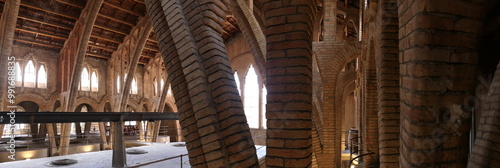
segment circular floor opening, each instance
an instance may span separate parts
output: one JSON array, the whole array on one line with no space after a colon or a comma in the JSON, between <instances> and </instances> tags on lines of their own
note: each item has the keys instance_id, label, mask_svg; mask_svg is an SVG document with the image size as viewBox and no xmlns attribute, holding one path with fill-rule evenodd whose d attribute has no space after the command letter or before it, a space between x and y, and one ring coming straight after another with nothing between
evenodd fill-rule
<instances>
[{"instance_id":1,"label":"circular floor opening","mask_svg":"<svg viewBox=\"0 0 500 168\"><path fill-rule=\"evenodd\" d=\"M135 155L139 154L143 154L148 153L147 151L140 149L129 149L131 150L127 150L126 153L129 154L137 154Z\"/></svg>"},{"instance_id":2,"label":"circular floor opening","mask_svg":"<svg viewBox=\"0 0 500 168\"><path fill-rule=\"evenodd\" d=\"M57 159L59 160L55 160L48 163L47 166L55 167L56 166L66 166L76 164L78 161L74 159Z\"/></svg>"}]
</instances>

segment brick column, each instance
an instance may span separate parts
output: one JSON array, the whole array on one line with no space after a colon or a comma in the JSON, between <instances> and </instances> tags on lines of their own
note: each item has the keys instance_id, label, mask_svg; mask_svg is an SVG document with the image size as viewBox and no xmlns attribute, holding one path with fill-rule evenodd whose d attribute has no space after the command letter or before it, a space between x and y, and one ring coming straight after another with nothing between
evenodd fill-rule
<instances>
[{"instance_id":1,"label":"brick column","mask_svg":"<svg viewBox=\"0 0 500 168\"><path fill-rule=\"evenodd\" d=\"M399 167L399 148L400 124L399 126L400 116L400 111L399 107L400 102L399 91L400 85L399 66L398 19L397 3L396 0L384 0L378 4L380 4L376 22L378 23L379 27L378 32L373 34L377 37L378 46L375 50L375 54L377 69L378 102L379 106L378 116L379 138L379 153L380 167Z\"/></svg>"},{"instance_id":2,"label":"brick column","mask_svg":"<svg viewBox=\"0 0 500 168\"><path fill-rule=\"evenodd\" d=\"M315 9L314 2L307 0L284 1L264 0L262 9L265 17L267 48L267 88L268 92L267 101L267 149L266 163L267 167L310 167L312 157L311 148L312 144L311 135L312 124L311 122L312 100L312 39L313 25Z\"/></svg>"},{"instance_id":3,"label":"brick column","mask_svg":"<svg viewBox=\"0 0 500 168\"><path fill-rule=\"evenodd\" d=\"M481 18L484 18L486 7L485 1L477 2L478 1L426 0L417 1L407 0L398 0L399 24L400 67L401 81L401 148L400 167L463 167L467 165L469 142L470 118L470 112L464 100L475 88L479 44L480 33L483 27Z\"/></svg>"},{"instance_id":4,"label":"brick column","mask_svg":"<svg viewBox=\"0 0 500 168\"><path fill-rule=\"evenodd\" d=\"M14 60L8 60L12 52L13 41L19 8L20 4L20 0L8 0L4 2L4 7L2 15L0 21L0 63L3 65L0 65L0 81L2 81L0 84L0 111L6 111L6 105L13 105L9 103L8 104L4 104L7 95L8 67L10 66L14 67L14 65L8 65L7 62L10 61L16 61ZM1 125L2 131L4 125Z\"/></svg>"},{"instance_id":5,"label":"brick column","mask_svg":"<svg viewBox=\"0 0 500 168\"><path fill-rule=\"evenodd\" d=\"M360 153L362 154L374 153L364 157L364 161L365 165L370 166L374 165L378 166L378 153L379 149L378 132L378 104L377 81L377 77L375 64L375 53L373 43L372 41L369 45L367 56L363 70L364 70L363 77L364 75L363 83L364 95L363 100L364 105L362 111L363 111L362 122L362 139L364 150Z\"/></svg>"}]
</instances>

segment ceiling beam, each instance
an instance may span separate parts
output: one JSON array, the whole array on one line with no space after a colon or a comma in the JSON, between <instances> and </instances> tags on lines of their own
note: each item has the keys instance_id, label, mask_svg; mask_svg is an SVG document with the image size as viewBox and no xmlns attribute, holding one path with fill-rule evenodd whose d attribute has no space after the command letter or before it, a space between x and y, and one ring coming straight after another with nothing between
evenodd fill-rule
<instances>
[{"instance_id":1,"label":"ceiling beam","mask_svg":"<svg viewBox=\"0 0 500 168\"><path fill-rule=\"evenodd\" d=\"M70 30L70 32L73 28L69 26L57 23L52 23L46 22L39 20L38 19L38 18L31 17L23 15L19 15L18 18L21 19L27 20L29 21L36 22L38 23L47 25L63 29Z\"/></svg>"},{"instance_id":2,"label":"ceiling beam","mask_svg":"<svg viewBox=\"0 0 500 168\"><path fill-rule=\"evenodd\" d=\"M94 53L86 52L86 55L89 56L95 57L98 58L109 59L112 57L104 55L96 53Z\"/></svg>"},{"instance_id":3,"label":"ceiling beam","mask_svg":"<svg viewBox=\"0 0 500 168\"><path fill-rule=\"evenodd\" d=\"M144 17L144 15L135 11L129 10L130 9L125 9L118 5L113 4L108 2L104 2L105 5L110 6L112 7L126 12L139 17Z\"/></svg>"},{"instance_id":4,"label":"ceiling beam","mask_svg":"<svg viewBox=\"0 0 500 168\"><path fill-rule=\"evenodd\" d=\"M39 10L44 12L53 14L61 16L72 19L77 20L78 18L78 16L73 16L58 12L56 11L58 10L50 11L52 10L48 10L35 4L23 1L21 2L21 6L23 6Z\"/></svg>"},{"instance_id":5,"label":"ceiling beam","mask_svg":"<svg viewBox=\"0 0 500 168\"><path fill-rule=\"evenodd\" d=\"M61 49L63 46L64 45L58 45L47 43L37 41L33 40L24 39L16 37L15 36L14 40L17 41L28 43L36 44L39 45L48 47L57 48Z\"/></svg>"},{"instance_id":6,"label":"ceiling beam","mask_svg":"<svg viewBox=\"0 0 500 168\"><path fill-rule=\"evenodd\" d=\"M109 19L113 21L128 25L132 27L136 26L135 25L131 23L118 19L114 18L114 17L103 14L98 14L98 16L108 19Z\"/></svg>"},{"instance_id":7,"label":"ceiling beam","mask_svg":"<svg viewBox=\"0 0 500 168\"><path fill-rule=\"evenodd\" d=\"M26 32L35 34L40 35L46 36L48 37L60 39L65 40L67 40L68 37L66 37L54 34L50 34L43 32L39 31L35 31L23 28L15 28L16 30Z\"/></svg>"},{"instance_id":8,"label":"ceiling beam","mask_svg":"<svg viewBox=\"0 0 500 168\"><path fill-rule=\"evenodd\" d=\"M153 48L146 46L143 48L149 50L153 51L158 52L158 49Z\"/></svg>"},{"instance_id":9,"label":"ceiling beam","mask_svg":"<svg viewBox=\"0 0 500 168\"><path fill-rule=\"evenodd\" d=\"M122 41L118 39L115 39L101 36L97 35L91 35L92 38L95 38L111 42L119 44L123 42Z\"/></svg>"},{"instance_id":10,"label":"ceiling beam","mask_svg":"<svg viewBox=\"0 0 500 168\"><path fill-rule=\"evenodd\" d=\"M97 28L98 28L112 32L120 34L127 36L128 34L127 32L123 32L123 31L112 28L107 27L100 25L94 24L94 27Z\"/></svg>"},{"instance_id":11,"label":"ceiling beam","mask_svg":"<svg viewBox=\"0 0 500 168\"><path fill-rule=\"evenodd\" d=\"M62 4L64 4L70 6L71 6L82 9L85 7L83 6L81 6L77 4L70 1L58 0L54 0Z\"/></svg>"},{"instance_id":12,"label":"ceiling beam","mask_svg":"<svg viewBox=\"0 0 500 168\"><path fill-rule=\"evenodd\" d=\"M148 58L153 59L154 57L150 55L145 55L143 54L140 56Z\"/></svg>"},{"instance_id":13,"label":"ceiling beam","mask_svg":"<svg viewBox=\"0 0 500 168\"><path fill-rule=\"evenodd\" d=\"M89 43L88 45L91 47L99 48L102 49L114 52L115 51L117 50L109 47L103 46L92 44Z\"/></svg>"}]
</instances>

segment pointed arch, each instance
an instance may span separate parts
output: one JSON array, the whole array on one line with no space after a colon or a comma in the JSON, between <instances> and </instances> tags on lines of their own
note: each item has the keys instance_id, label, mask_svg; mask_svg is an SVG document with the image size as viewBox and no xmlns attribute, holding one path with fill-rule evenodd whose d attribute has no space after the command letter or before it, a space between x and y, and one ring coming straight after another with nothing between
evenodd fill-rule
<instances>
[{"instance_id":1,"label":"pointed arch","mask_svg":"<svg viewBox=\"0 0 500 168\"><path fill-rule=\"evenodd\" d=\"M80 86L82 86L79 88L83 91L90 91L90 83L89 72L87 68L85 66L82 71L81 80Z\"/></svg>"},{"instance_id":2,"label":"pointed arch","mask_svg":"<svg viewBox=\"0 0 500 168\"><path fill-rule=\"evenodd\" d=\"M155 79L154 77L153 82L154 92L154 96L158 96L158 83L156 82L158 82L156 77Z\"/></svg>"},{"instance_id":3,"label":"pointed arch","mask_svg":"<svg viewBox=\"0 0 500 168\"><path fill-rule=\"evenodd\" d=\"M117 93L120 93L120 89L121 89L120 85L121 83L120 76L117 76L116 85L117 89Z\"/></svg>"},{"instance_id":4,"label":"pointed arch","mask_svg":"<svg viewBox=\"0 0 500 168\"><path fill-rule=\"evenodd\" d=\"M259 88L258 77L252 64L250 66L245 77L243 96L244 104L244 109L248 124L250 128L259 128Z\"/></svg>"},{"instance_id":5,"label":"pointed arch","mask_svg":"<svg viewBox=\"0 0 500 168\"><path fill-rule=\"evenodd\" d=\"M131 87L132 85L130 93L133 94L138 94L138 86L135 76L132 81L132 83Z\"/></svg>"},{"instance_id":6,"label":"pointed arch","mask_svg":"<svg viewBox=\"0 0 500 168\"><path fill-rule=\"evenodd\" d=\"M32 60L29 60L25 68L24 75L24 86L27 87L35 87L36 77L36 73L34 65Z\"/></svg>"},{"instance_id":7,"label":"pointed arch","mask_svg":"<svg viewBox=\"0 0 500 168\"><path fill-rule=\"evenodd\" d=\"M237 71L234 72L234 77L238 91L238 92L241 97L241 90L240 87L241 89L240 83L239 76Z\"/></svg>"},{"instance_id":8,"label":"pointed arch","mask_svg":"<svg viewBox=\"0 0 500 168\"><path fill-rule=\"evenodd\" d=\"M47 75L46 70L44 65L41 65L39 69L37 79L38 79L37 82L37 87L40 88L47 88Z\"/></svg>"},{"instance_id":9,"label":"pointed arch","mask_svg":"<svg viewBox=\"0 0 500 168\"><path fill-rule=\"evenodd\" d=\"M91 91L96 92L98 91L99 85L98 87L99 83L97 76L97 72L95 71L93 71L91 77Z\"/></svg>"}]
</instances>

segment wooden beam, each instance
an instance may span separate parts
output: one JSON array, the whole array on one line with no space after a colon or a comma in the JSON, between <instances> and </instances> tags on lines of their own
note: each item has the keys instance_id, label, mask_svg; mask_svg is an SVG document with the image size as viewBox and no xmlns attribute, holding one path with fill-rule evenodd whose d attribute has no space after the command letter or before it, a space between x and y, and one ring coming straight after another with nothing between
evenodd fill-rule
<instances>
[{"instance_id":1,"label":"wooden beam","mask_svg":"<svg viewBox=\"0 0 500 168\"><path fill-rule=\"evenodd\" d=\"M113 4L108 2L104 2L104 4L112 7L126 12L139 17L144 17L144 14L139 13L135 11L130 10L122 8L121 6Z\"/></svg>"},{"instance_id":2,"label":"wooden beam","mask_svg":"<svg viewBox=\"0 0 500 168\"><path fill-rule=\"evenodd\" d=\"M17 41L28 43L31 43L43 46L55 48L59 48L59 49L63 47L63 45L58 45L47 43L31 40L19 38L17 37L15 37L14 40Z\"/></svg>"},{"instance_id":3,"label":"wooden beam","mask_svg":"<svg viewBox=\"0 0 500 168\"><path fill-rule=\"evenodd\" d=\"M109 59L112 57L100 54L87 52L86 55L89 56L95 57L98 58Z\"/></svg>"},{"instance_id":4,"label":"wooden beam","mask_svg":"<svg viewBox=\"0 0 500 168\"><path fill-rule=\"evenodd\" d=\"M133 0L134 2L142 4L145 4L145 2L140 0Z\"/></svg>"},{"instance_id":5,"label":"wooden beam","mask_svg":"<svg viewBox=\"0 0 500 168\"><path fill-rule=\"evenodd\" d=\"M149 50L153 51L158 52L158 49L153 48L146 46L143 48Z\"/></svg>"},{"instance_id":6,"label":"wooden beam","mask_svg":"<svg viewBox=\"0 0 500 168\"><path fill-rule=\"evenodd\" d=\"M22 0L21 6L23 6L35 9L49 13L65 17L76 20L78 19L78 16L71 16L64 13L56 12L58 10L50 11L52 10L48 10L35 4L23 1Z\"/></svg>"},{"instance_id":7,"label":"wooden beam","mask_svg":"<svg viewBox=\"0 0 500 168\"><path fill-rule=\"evenodd\" d=\"M152 38L148 38L147 40L153 42L158 43L157 40L156 40Z\"/></svg>"},{"instance_id":8,"label":"wooden beam","mask_svg":"<svg viewBox=\"0 0 500 168\"><path fill-rule=\"evenodd\" d=\"M148 55L141 54L143 55L140 56L152 59L155 57Z\"/></svg>"},{"instance_id":9,"label":"wooden beam","mask_svg":"<svg viewBox=\"0 0 500 168\"><path fill-rule=\"evenodd\" d=\"M123 42L118 39L115 39L101 36L97 35L91 35L92 38L95 38L111 42L119 44Z\"/></svg>"},{"instance_id":10,"label":"wooden beam","mask_svg":"<svg viewBox=\"0 0 500 168\"><path fill-rule=\"evenodd\" d=\"M82 9L85 7L83 6L81 6L77 4L70 1L56 0L54 0L62 4L64 4L70 6L71 6Z\"/></svg>"},{"instance_id":11,"label":"wooden beam","mask_svg":"<svg viewBox=\"0 0 500 168\"><path fill-rule=\"evenodd\" d=\"M36 18L23 15L19 15L18 18L21 19L27 20L29 21L36 22L42 24L48 25L59 28L69 30L71 31L73 28L69 26L56 23L52 23L46 22L39 20Z\"/></svg>"},{"instance_id":12,"label":"wooden beam","mask_svg":"<svg viewBox=\"0 0 500 168\"><path fill-rule=\"evenodd\" d=\"M53 38L62 39L62 40L66 40L69 38L67 37L66 37L54 34L50 34L43 32L39 31L35 31L23 28L14 28L17 30L30 33L37 34Z\"/></svg>"},{"instance_id":13,"label":"wooden beam","mask_svg":"<svg viewBox=\"0 0 500 168\"><path fill-rule=\"evenodd\" d=\"M93 44L89 44L91 43L87 44L91 47L99 48L102 49L114 52L115 51L117 50L115 49L104 46L101 46Z\"/></svg>"},{"instance_id":14,"label":"wooden beam","mask_svg":"<svg viewBox=\"0 0 500 168\"><path fill-rule=\"evenodd\" d=\"M109 19L113 21L128 25L132 27L136 26L135 25L131 23L118 19L114 18L114 17L103 14L98 14L98 16L108 19Z\"/></svg>"},{"instance_id":15,"label":"wooden beam","mask_svg":"<svg viewBox=\"0 0 500 168\"><path fill-rule=\"evenodd\" d=\"M120 34L127 36L128 34L127 32L123 32L123 31L112 28L107 27L100 25L94 24L94 27L109 31Z\"/></svg>"}]
</instances>

